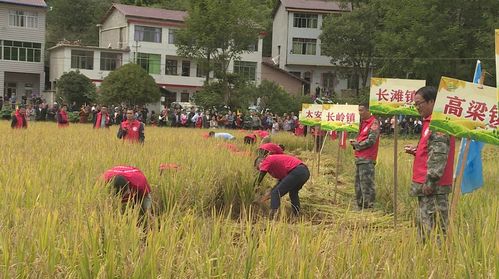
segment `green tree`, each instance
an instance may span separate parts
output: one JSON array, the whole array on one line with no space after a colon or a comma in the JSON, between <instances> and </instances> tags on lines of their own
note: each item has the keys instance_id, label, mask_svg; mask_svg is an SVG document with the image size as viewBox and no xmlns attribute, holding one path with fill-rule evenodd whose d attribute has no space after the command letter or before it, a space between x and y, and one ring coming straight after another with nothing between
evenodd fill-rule
<instances>
[{"instance_id":1,"label":"green tree","mask_svg":"<svg viewBox=\"0 0 499 279\"><path fill-rule=\"evenodd\" d=\"M176 46L178 47L177 53L179 56L191 58L197 61L206 71L215 70L217 78L221 81L225 104L230 103L229 96L230 96L229 85L227 70L230 61L238 60L241 54L248 51L248 46L257 42L259 34L260 28L256 22L254 15L255 11L248 0L190 0L188 12L188 16L185 22L185 28L181 29L177 34ZM205 81L209 82L209 76L208 74Z\"/></svg>"},{"instance_id":2,"label":"green tree","mask_svg":"<svg viewBox=\"0 0 499 279\"><path fill-rule=\"evenodd\" d=\"M351 76L356 81L361 80L361 87L366 87L367 85L369 74L373 65L376 41L376 33L380 25L379 18L375 4L367 5L359 3L357 7L351 12L340 15L329 15L324 22L322 33L320 37L322 42L321 46L323 54L331 57L331 63L337 63L344 67L337 69L345 76ZM355 87L358 95L359 86L358 82Z\"/></svg>"},{"instance_id":3,"label":"green tree","mask_svg":"<svg viewBox=\"0 0 499 279\"><path fill-rule=\"evenodd\" d=\"M63 99L65 103L70 104L74 102L79 106L86 103L91 103L95 101L96 97L96 87L89 78L82 74L78 71L71 71L63 74L57 81L57 91L58 97Z\"/></svg>"},{"instance_id":4,"label":"green tree","mask_svg":"<svg viewBox=\"0 0 499 279\"><path fill-rule=\"evenodd\" d=\"M427 84L438 85L441 75L449 76L470 81L477 58L482 60L483 65L489 73L494 72L494 34L493 29L499 25L499 2L491 0L476 1L458 0L424 0L420 1L400 0L388 0L383 2L379 9L383 19L383 28L377 32L377 40L376 49L379 59L375 60L378 75L403 78L417 78L427 80ZM493 85L493 78L486 79L485 83Z\"/></svg>"},{"instance_id":5,"label":"green tree","mask_svg":"<svg viewBox=\"0 0 499 279\"><path fill-rule=\"evenodd\" d=\"M98 29L96 26L110 7L114 1L110 0L46 0L49 9L47 15L47 42L48 46L54 45L59 41L63 39L73 41L80 40L85 45L98 45ZM71 15L78 15L76 16L69 16Z\"/></svg>"},{"instance_id":6,"label":"green tree","mask_svg":"<svg viewBox=\"0 0 499 279\"><path fill-rule=\"evenodd\" d=\"M154 78L149 75L143 68L136 64L131 63L123 66L112 72L103 80L99 94L99 102L106 104L117 104L124 103L129 106L138 105L146 105L144 104L159 102L161 94L159 88L155 82Z\"/></svg>"},{"instance_id":7,"label":"green tree","mask_svg":"<svg viewBox=\"0 0 499 279\"><path fill-rule=\"evenodd\" d=\"M269 109L273 112L281 115L285 113L294 112L296 113L301 110L302 103L306 102L310 102L309 97L300 97L292 96L287 92L279 85L274 82L264 80L257 88L256 96L261 98L261 106L265 109Z\"/></svg>"}]
</instances>

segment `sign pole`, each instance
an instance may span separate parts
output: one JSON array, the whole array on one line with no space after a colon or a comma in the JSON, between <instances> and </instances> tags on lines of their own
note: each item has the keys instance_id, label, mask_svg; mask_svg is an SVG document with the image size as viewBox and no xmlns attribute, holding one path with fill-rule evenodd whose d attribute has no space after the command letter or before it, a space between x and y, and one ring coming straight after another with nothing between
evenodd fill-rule
<instances>
[{"instance_id":1,"label":"sign pole","mask_svg":"<svg viewBox=\"0 0 499 279\"><path fill-rule=\"evenodd\" d=\"M467 138L464 148L463 156L461 165L457 176L455 182L452 197L450 212L450 217L449 215L450 222L452 225L456 215L457 207L458 202L461 195L461 187L464 171L465 166L467 159L469 151L471 139ZM449 226L449 232L451 227L453 226Z\"/></svg>"},{"instance_id":2,"label":"sign pole","mask_svg":"<svg viewBox=\"0 0 499 279\"><path fill-rule=\"evenodd\" d=\"M397 199L398 193L397 195L398 189L398 151L397 153L398 147L398 127L397 123L398 119L397 115L395 115L394 128L394 177L394 182L393 203L394 223L394 227L398 226L397 225Z\"/></svg>"},{"instance_id":3,"label":"sign pole","mask_svg":"<svg viewBox=\"0 0 499 279\"><path fill-rule=\"evenodd\" d=\"M341 152L341 148L340 143L341 145L341 139L343 136L342 134L339 139L337 148L338 148L337 154L336 169L336 173L334 193L334 204L338 203L337 202L337 191L339 179L339 168ZM341 132L344 133L346 132Z\"/></svg>"}]
</instances>

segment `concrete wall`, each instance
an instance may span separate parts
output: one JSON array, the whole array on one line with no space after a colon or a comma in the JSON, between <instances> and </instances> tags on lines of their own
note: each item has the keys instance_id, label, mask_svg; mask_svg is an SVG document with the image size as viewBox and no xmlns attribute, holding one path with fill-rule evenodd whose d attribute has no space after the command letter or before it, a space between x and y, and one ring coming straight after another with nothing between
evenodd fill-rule
<instances>
[{"instance_id":1,"label":"concrete wall","mask_svg":"<svg viewBox=\"0 0 499 279\"><path fill-rule=\"evenodd\" d=\"M3 60L3 54L0 60L0 95L3 96L4 90L4 82L9 82L10 80L5 76L5 72L14 73L22 73L33 74L39 77L37 81L29 81L36 83L35 87L39 91L44 90L44 78L45 80L44 67L45 38L46 28L45 30L46 21L46 9L9 4L0 3L0 40L8 40L41 43L42 46L40 62L30 62ZM9 10L35 12L38 14L38 28L13 27L9 26ZM34 75L28 75L32 77Z\"/></svg>"},{"instance_id":2,"label":"concrete wall","mask_svg":"<svg viewBox=\"0 0 499 279\"><path fill-rule=\"evenodd\" d=\"M272 57L277 57L280 53L279 62L281 69L287 63L288 43L288 13L285 9L283 5L281 5L276 12L275 16L273 20L272 41ZM279 54L279 50L278 46L280 46L280 52Z\"/></svg>"},{"instance_id":3,"label":"concrete wall","mask_svg":"<svg viewBox=\"0 0 499 279\"><path fill-rule=\"evenodd\" d=\"M100 29L99 40L99 47L107 48L110 44L110 47L115 49L126 48L128 45L128 26L127 21L124 15L119 12L114 8L113 11L106 20L103 24ZM121 41L120 38L120 32L121 34ZM132 37L133 41L133 35Z\"/></svg>"}]
</instances>

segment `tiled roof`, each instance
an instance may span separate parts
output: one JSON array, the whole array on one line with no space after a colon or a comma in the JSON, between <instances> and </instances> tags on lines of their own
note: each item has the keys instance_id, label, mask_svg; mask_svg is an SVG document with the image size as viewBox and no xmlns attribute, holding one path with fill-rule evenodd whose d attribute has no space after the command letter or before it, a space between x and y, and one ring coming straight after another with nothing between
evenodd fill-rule
<instances>
[{"instance_id":1,"label":"tiled roof","mask_svg":"<svg viewBox=\"0 0 499 279\"><path fill-rule=\"evenodd\" d=\"M115 8L119 11L126 16L130 16L137 17L153 19L166 20L174 21L183 22L186 16L187 16L187 12L183 11L173 10L169 10L157 8L144 7L119 4L114 4L110 11ZM110 12L108 12L107 17Z\"/></svg>"},{"instance_id":2,"label":"tiled roof","mask_svg":"<svg viewBox=\"0 0 499 279\"><path fill-rule=\"evenodd\" d=\"M282 4L287 8L305 9L316 10L337 11L341 11L350 10L350 4L347 6L341 6L339 2L334 1L314 0L281 0Z\"/></svg>"},{"instance_id":3,"label":"tiled roof","mask_svg":"<svg viewBox=\"0 0 499 279\"><path fill-rule=\"evenodd\" d=\"M320 0L279 0L272 13L273 18L278 9L282 4L285 9L294 9L314 11L330 12L337 11L351 11L351 3L342 3L334 1Z\"/></svg>"},{"instance_id":4,"label":"tiled roof","mask_svg":"<svg viewBox=\"0 0 499 279\"><path fill-rule=\"evenodd\" d=\"M7 3L21 5L26 6L43 7L47 7L47 6L44 0L0 0L0 3Z\"/></svg>"}]
</instances>

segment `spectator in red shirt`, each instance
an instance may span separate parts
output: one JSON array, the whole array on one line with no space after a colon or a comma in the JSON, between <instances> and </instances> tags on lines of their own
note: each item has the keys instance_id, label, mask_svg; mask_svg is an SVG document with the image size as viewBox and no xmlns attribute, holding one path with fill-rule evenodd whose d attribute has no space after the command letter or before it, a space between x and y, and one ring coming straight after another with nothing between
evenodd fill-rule
<instances>
[{"instance_id":1,"label":"spectator in red shirt","mask_svg":"<svg viewBox=\"0 0 499 279\"><path fill-rule=\"evenodd\" d=\"M137 168L129 166L116 166L104 172L104 180L113 186L113 192L117 195L121 196L123 204L130 202L136 204L140 203L141 207L140 213L141 217L147 214L151 207L152 203L150 195L151 189L145 176L142 171Z\"/></svg>"},{"instance_id":2,"label":"spectator in red shirt","mask_svg":"<svg viewBox=\"0 0 499 279\"><path fill-rule=\"evenodd\" d=\"M261 159L261 163L257 163L257 167L260 172L257 182L257 185L259 185L267 173L278 180L278 183L260 200L265 201L270 197L270 206L271 210L270 217L275 219L276 213L280 206L280 198L288 193L291 201L293 213L298 216L300 209L300 202L298 192L308 180L310 176L310 173L306 165L299 159L290 155L282 154L269 155L268 151L266 157Z\"/></svg>"}]
</instances>

